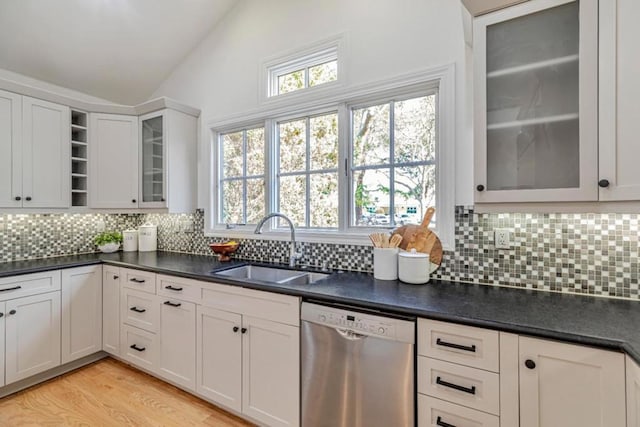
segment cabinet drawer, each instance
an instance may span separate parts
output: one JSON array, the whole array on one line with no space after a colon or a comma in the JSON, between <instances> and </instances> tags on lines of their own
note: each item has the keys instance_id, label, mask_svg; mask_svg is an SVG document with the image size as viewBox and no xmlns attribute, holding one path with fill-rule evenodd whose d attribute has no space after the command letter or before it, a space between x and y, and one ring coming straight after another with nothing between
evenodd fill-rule
<instances>
[{"instance_id":1,"label":"cabinet drawer","mask_svg":"<svg viewBox=\"0 0 640 427\"><path fill-rule=\"evenodd\" d=\"M418 427L454 426L457 427L499 427L499 417L434 398L418 394Z\"/></svg>"},{"instance_id":2,"label":"cabinet drawer","mask_svg":"<svg viewBox=\"0 0 640 427\"><path fill-rule=\"evenodd\" d=\"M154 294L156 293L156 274L148 272L123 268L122 267L121 272L123 276L122 285L124 287Z\"/></svg>"},{"instance_id":3,"label":"cabinet drawer","mask_svg":"<svg viewBox=\"0 0 640 427\"><path fill-rule=\"evenodd\" d=\"M197 303L201 302L201 282L194 280L176 277L161 275L157 275L156 281L157 283L157 294L160 295L171 298L177 298L181 300Z\"/></svg>"},{"instance_id":4,"label":"cabinet drawer","mask_svg":"<svg viewBox=\"0 0 640 427\"><path fill-rule=\"evenodd\" d=\"M8 300L21 297L26 296L56 291L61 289L61 274L60 270L46 272L22 275L9 277L0 279L0 301Z\"/></svg>"},{"instance_id":5,"label":"cabinet drawer","mask_svg":"<svg viewBox=\"0 0 640 427\"><path fill-rule=\"evenodd\" d=\"M202 283L202 304L211 307L273 321L298 326L300 322L300 305L299 298L295 297L268 292L258 291L232 286L210 283Z\"/></svg>"},{"instance_id":6,"label":"cabinet drawer","mask_svg":"<svg viewBox=\"0 0 640 427\"><path fill-rule=\"evenodd\" d=\"M121 331L121 345L122 351L121 356L129 362L135 365L148 370L153 371L156 365L158 348L156 335L131 326L123 325Z\"/></svg>"},{"instance_id":7,"label":"cabinet drawer","mask_svg":"<svg viewBox=\"0 0 640 427\"><path fill-rule=\"evenodd\" d=\"M418 319L418 354L463 365L487 370L499 373L499 332L490 330L431 320Z\"/></svg>"},{"instance_id":8,"label":"cabinet drawer","mask_svg":"<svg viewBox=\"0 0 640 427\"><path fill-rule=\"evenodd\" d=\"M153 333L157 332L160 319L159 312L158 296L124 288L121 294L121 318L123 323L140 328Z\"/></svg>"},{"instance_id":9,"label":"cabinet drawer","mask_svg":"<svg viewBox=\"0 0 640 427\"><path fill-rule=\"evenodd\" d=\"M458 365L434 359L418 356L418 392L424 394L499 416L499 375L494 373Z\"/></svg>"}]
</instances>

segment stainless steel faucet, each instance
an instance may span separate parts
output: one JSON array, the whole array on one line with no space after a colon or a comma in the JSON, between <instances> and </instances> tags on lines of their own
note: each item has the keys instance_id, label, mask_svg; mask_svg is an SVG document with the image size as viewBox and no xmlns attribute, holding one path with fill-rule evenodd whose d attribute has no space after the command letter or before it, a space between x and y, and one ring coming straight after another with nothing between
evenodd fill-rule
<instances>
[{"instance_id":1,"label":"stainless steel faucet","mask_svg":"<svg viewBox=\"0 0 640 427\"><path fill-rule=\"evenodd\" d=\"M256 228L254 232L256 234L261 234L263 225L270 219L275 217L279 217L285 220L288 224L290 228L291 234L291 244L289 262L289 267L295 267L297 259L301 258L301 254L297 253L296 248L295 232L295 228L293 223L286 215L279 213L270 213L261 219Z\"/></svg>"}]
</instances>

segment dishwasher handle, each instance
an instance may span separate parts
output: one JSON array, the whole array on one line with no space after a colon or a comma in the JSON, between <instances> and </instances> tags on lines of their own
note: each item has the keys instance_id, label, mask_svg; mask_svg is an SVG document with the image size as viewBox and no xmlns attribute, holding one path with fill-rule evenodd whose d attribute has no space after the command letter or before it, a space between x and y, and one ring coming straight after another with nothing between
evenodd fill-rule
<instances>
[{"instance_id":1,"label":"dishwasher handle","mask_svg":"<svg viewBox=\"0 0 640 427\"><path fill-rule=\"evenodd\" d=\"M345 339L352 341L356 341L361 340L368 337L368 335L360 334L348 329L334 328L339 335L341 336Z\"/></svg>"}]
</instances>

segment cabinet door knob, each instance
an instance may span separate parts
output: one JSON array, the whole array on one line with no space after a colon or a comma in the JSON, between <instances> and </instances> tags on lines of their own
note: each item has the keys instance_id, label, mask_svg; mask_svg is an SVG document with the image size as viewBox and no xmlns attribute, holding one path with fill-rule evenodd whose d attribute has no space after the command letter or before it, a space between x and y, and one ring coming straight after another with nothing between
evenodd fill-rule
<instances>
[{"instance_id":1,"label":"cabinet door knob","mask_svg":"<svg viewBox=\"0 0 640 427\"><path fill-rule=\"evenodd\" d=\"M19 201L23 198L19 197L21 196L17 196L13 199L15 199L15 201Z\"/></svg>"},{"instance_id":2,"label":"cabinet door knob","mask_svg":"<svg viewBox=\"0 0 640 427\"><path fill-rule=\"evenodd\" d=\"M233 328L233 332L236 333L239 331L239 327L235 326Z\"/></svg>"},{"instance_id":3,"label":"cabinet door knob","mask_svg":"<svg viewBox=\"0 0 640 427\"><path fill-rule=\"evenodd\" d=\"M536 364L533 360L529 359L528 358L525 362L525 366L529 369L535 369L536 365Z\"/></svg>"},{"instance_id":4,"label":"cabinet door knob","mask_svg":"<svg viewBox=\"0 0 640 427\"><path fill-rule=\"evenodd\" d=\"M136 203L137 202L136 199L132 199L132 203Z\"/></svg>"},{"instance_id":5,"label":"cabinet door knob","mask_svg":"<svg viewBox=\"0 0 640 427\"><path fill-rule=\"evenodd\" d=\"M119 278L119 276L115 275L113 276L113 280L118 280Z\"/></svg>"},{"instance_id":6,"label":"cabinet door knob","mask_svg":"<svg viewBox=\"0 0 640 427\"><path fill-rule=\"evenodd\" d=\"M477 185L476 189L478 189L476 190L480 192L484 191L485 188L484 185L480 184L481 185Z\"/></svg>"},{"instance_id":7,"label":"cabinet door knob","mask_svg":"<svg viewBox=\"0 0 640 427\"><path fill-rule=\"evenodd\" d=\"M165 202L165 198L161 198L161 202Z\"/></svg>"},{"instance_id":8,"label":"cabinet door knob","mask_svg":"<svg viewBox=\"0 0 640 427\"><path fill-rule=\"evenodd\" d=\"M247 328L242 328L241 331L242 334L245 334L247 332Z\"/></svg>"},{"instance_id":9,"label":"cabinet door knob","mask_svg":"<svg viewBox=\"0 0 640 427\"><path fill-rule=\"evenodd\" d=\"M32 199L32 197L28 196L24 199L27 201L31 201Z\"/></svg>"},{"instance_id":10,"label":"cabinet door knob","mask_svg":"<svg viewBox=\"0 0 640 427\"><path fill-rule=\"evenodd\" d=\"M1 319L4 315L4 313L0 312L0 317Z\"/></svg>"},{"instance_id":11,"label":"cabinet door knob","mask_svg":"<svg viewBox=\"0 0 640 427\"><path fill-rule=\"evenodd\" d=\"M610 182L606 179L601 179L598 183L599 187L603 188L607 188L610 184Z\"/></svg>"},{"instance_id":12,"label":"cabinet door knob","mask_svg":"<svg viewBox=\"0 0 640 427\"><path fill-rule=\"evenodd\" d=\"M16 310L14 309L12 310L10 310L9 315L14 315L16 314Z\"/></svg>"}]
</instances>

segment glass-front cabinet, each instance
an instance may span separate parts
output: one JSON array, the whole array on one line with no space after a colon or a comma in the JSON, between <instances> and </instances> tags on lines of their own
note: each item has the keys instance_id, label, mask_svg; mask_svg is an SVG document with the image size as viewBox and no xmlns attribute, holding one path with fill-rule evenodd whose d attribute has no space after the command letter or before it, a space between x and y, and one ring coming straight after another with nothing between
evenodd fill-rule
<instances>
[{"instance_id":1,"label":"glass-front cabinet","mask_svg":"<svg viewBox=\"0 0 640 427\"><path fill-rule=\"evenodd\" d=\"M141 134L140 141L140 208L163 208L167 206L166 201L166 135L165 116L164 112L155 112L140 118L140 130Z\"/></svg>"},{"instance_id":2,"label":"glass-front cabinet","mask_svg":"<svg viewBox=\"0 0 640 427\"><path fill-rule=\"evenodd\" d=\"M504 202L590 201L598 199L597 166L597 22L598 0L534 0L477 18L474 22L475 150L475 202Z\"/></svg>"}]
</instances>

